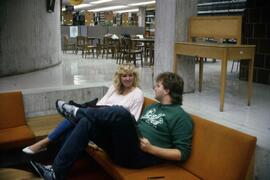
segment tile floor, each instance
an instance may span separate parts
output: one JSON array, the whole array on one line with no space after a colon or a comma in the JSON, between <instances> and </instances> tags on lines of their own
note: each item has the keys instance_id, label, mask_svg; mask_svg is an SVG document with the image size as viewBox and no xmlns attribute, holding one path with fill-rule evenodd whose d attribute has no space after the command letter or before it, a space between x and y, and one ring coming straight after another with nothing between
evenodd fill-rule
<instances>
[{"instance_id":1,"label":"tile floor","mask_svg":"<svg viewBox=\"0 0 270 180\"><path fill-rule=\"evenodd\" d=\"M228 65L227 87L225 97L224 112L219 112L219 85L220 61L214 63L210 61L205 63L204 70L203 90L200 94L197 89L198 82L198 68L196 64L196 89L194 93L189 93L184 95L184 103L183 107L189 112L238 130L256 136L258 140L257 144L264 149L270 150L270 86L256 83L253 84L253 94L251 106L247 106L246 91L247 93L247 82L238 80L238 74L235 69L231 74L231 64ZM63 54L62 58L63 60L62 64L54 67L35 72L19 75L0 78L0 91L22 90L38 88L61 87L73 85L78 86L92 85L99 84L110 85L113 74L117 66L114 59L91 59L93 58L82 59L80 55L68 54ZM138 68L141 79L141 87L147 96L153 97L152 69L147 66Z\"/></svg>"}]
</instances>

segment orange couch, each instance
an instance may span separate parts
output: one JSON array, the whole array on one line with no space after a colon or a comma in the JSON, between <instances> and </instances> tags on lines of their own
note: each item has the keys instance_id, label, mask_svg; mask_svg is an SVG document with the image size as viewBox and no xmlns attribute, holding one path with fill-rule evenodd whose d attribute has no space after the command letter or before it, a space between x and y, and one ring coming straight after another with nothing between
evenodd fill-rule
<instances>
[{"instance_id":1,"label":"orange couch","mask_svg":"<svg viewBox=\"0 0 270 180\"><path fill-rule=\"evenodd\" d=\"M90 156L94 158L114 179L123 180L133 180L152 179L160 177L159 179L175 180L179 179L188 180L198 179L217 180L232 180L253 179L253 174L254 156L256 144L256 137L251 136L241 132L232 129L207 120L194 115L191 116L194 122L194 131L191 157L185 162L181 164L169 163L163 164L142 169L129 169L118 166L113 163L104 151L88 146L86 150ZM154 101L146 97L144 107L154 102Z\"/></svg>"},{"instance_id":2,"label":"orange couch","mask_svg":"<svg viewBox=\"0 0 270 180\"><path fill-rule=\"evenodd\" d=\"M20 147L33 143L35 139L35 137L31 129L26 124L24 108L22 93L20 92L8 92L4 93L0 93L0 150L5 150L13 148Z\"/></svg>"},{"instance_id":3,"label":"orange couch","mask_svg":"<svg viewBox=\"0 0 270 180\"><path fill-rule=\"evenodd\" d=\"M194 122L194 131L191 157L185 162L181 164L172 163L170 162L163 164L141 169L129 169L117 166L110 159L105 152L99 149L88 146L86 150L114 179L123 180L138 180L155 178L160 177L159 179L176 180L180 179L187 180L199 179L216 180L232 180L253 179L253 174L254 156L256 144L256 137L251 136L246 134L193 115L191 115ZM8 93L0 93L0 150L20 146L25 146L33 141L35 137L31 129L26 124L24 112L23 98L21 92L12 92ZM144 104L143 108L155 102L153 99L145 98ZM51 119L51 116L45 116L41 118L43 121ZM58 118L61 119L60 115Z\"/></svg>"}]
</instances>

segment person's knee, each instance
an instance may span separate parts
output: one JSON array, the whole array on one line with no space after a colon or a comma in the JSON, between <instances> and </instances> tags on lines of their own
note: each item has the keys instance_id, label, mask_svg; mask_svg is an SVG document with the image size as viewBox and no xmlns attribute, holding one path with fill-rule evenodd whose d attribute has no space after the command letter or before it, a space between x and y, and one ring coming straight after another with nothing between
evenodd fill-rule
<instances>
[{"instance_id":1,"label":"person's knee","mask_svg":"<svg viewBox=\"0 0 270 180\"><path fill-rule=\"evenodd\" d=\"M87 118L80 118L78 122L78 124L87 125L88 125L89 121Z\"/></svg>"},{"instance_id":2,"label":"person's knee","mask_svg":"<svg viewBox=\"0 0 270 180\"><path fill-rule=\"evenodd\" d=\"M112 109L113 113L122 117L129 117L130 116L130 112L122 106L112 106Z\"/></svg>"}]
</instances>

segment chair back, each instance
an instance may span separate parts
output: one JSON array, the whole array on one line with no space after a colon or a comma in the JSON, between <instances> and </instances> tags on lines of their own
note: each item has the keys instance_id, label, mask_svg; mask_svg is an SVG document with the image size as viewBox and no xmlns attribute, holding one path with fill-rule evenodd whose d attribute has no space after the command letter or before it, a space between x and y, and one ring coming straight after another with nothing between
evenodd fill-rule
<instances>
[{"instance_id":1,"label":"chair back","mask_svg":"<svg viewBox=\"0 0 270 180\"><path fill-rule=\"evenodd\" d=\"M66 35L63 36L64 44L64 45L68 45L68 36Z\"/></svg>"},{"instance_id":2,"label":"chair back","mask_svg":"<svg viewBox=\"0 0 270 180\"><path fill-rule=\"evenodd\" d=\"M86 37L84 36L77 36L76 39L76 46L79 47L84 47L86 43Z\"/></svg>"}]
</instances>

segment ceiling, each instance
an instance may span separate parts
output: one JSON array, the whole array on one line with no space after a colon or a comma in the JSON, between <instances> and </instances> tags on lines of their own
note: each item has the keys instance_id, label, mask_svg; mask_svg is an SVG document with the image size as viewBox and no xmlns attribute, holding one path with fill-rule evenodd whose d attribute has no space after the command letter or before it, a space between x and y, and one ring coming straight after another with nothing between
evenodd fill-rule
<instances>
[{"instance_id":1,"label":"ceiling","mask_svg":"<svg viewBox=\"0 0 270 180\"><path fill-rule=\"evenodd\" d=\"M77 10L89 10L99 8L103 8L109 6L116 6L123 5L128 7L123 7L119 9L115 9L118 10L132 9L142 7L152 7L155 5L153 4L148 5L132 6L127 6L130 4L153 1L154 0L112 0L112 1L99 4L92 4L92 6L84 8L77 8ZM95 1L99 1L97 0L83 0L83 3L81 4L88 4ZM69 0L62 0L62 4L64 8L65 5L70 5Z\"/></svg>"}]
</instances>

